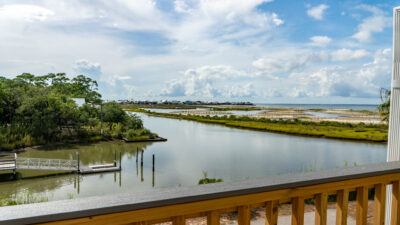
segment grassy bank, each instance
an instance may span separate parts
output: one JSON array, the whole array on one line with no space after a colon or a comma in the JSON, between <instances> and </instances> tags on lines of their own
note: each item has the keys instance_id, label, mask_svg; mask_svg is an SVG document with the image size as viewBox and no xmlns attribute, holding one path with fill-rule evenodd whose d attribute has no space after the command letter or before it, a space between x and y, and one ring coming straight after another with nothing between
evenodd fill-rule
<instances>
[{"instance_id":1,"label":"grassy bank","mask_svg":"<svg viewBox=\"0 0 400 225\"><path fill-rule=\"evenodd\" d=\"M367 124L361 123L357 124L333 122L329 121L317 122L302 121L297 119L291 120L276 120L264 118L259 119L255 118L230 116L223 116L219 117L215 116L204 116L188 115L174 114L151 112L147 110L139 109L125 109L128 111L134 111L148 114L149 115L164 117L169 118L190 120L200 122L224 125L226 126L240 128L263 131L279 132L288 134L310 136L341 139L380 142L386 142L388 129L387 125Z\"/></svg>"}]
</instances>

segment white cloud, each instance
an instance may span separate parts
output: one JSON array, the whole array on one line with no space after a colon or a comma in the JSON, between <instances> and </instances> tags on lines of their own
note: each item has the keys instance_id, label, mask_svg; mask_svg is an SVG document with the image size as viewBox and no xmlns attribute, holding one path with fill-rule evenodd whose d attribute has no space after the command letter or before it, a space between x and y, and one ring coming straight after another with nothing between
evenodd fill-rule
<instances>
[{"instance_id":1,"label":"white cloud","mask_svg":"<svg viewBox=\"0 0 400 225\"><path fill-rule=\"evenodd\" d=\"M325 10L329 8L329 6L325 4L320 4L320 5L313 7L307 10L307 14L311 17L318 20L322 20Z\"/></svg>"},{"instance_id":2,"label":"white cloud","mask_svg":"<svg viewBox=\"0 0 400 225\"><path fill-rule=\"evenodd\" d=\"M228 93L229 96L236 97L240 95L247 95L251 93L249 90L244 90L240 92L235 88L226 92L221 90L226 90L230 88L230 86L225 84L235 78L247 76L244 72L236 70L229 66L221 65L217 66L204 66L194 69L189 69L184 72L184 76L179 79L174 79L168 82L167 86L162 92L163 96L177 97L181 96L196 97L213 98L218 97L222 95L221 93ZM251 88L251 85L246 88Z\"/></svg>"},{"instance_id":3,"label":"white cloud","mask_svg":"<svg viewBox=\"0 0 400 225\"><path fill-rule=\"evenodd\" d=\"M21 20L31 22L39 21L43 21L47 19L49 17L54 15L54 12L48 9L41 7L33 5L15 4L17 5L6 5L2 7L0 7L0 19L5 20Z\"/></svg>"},{"instance_id":4,"label":"white cloud","mask_svg":"<svg viewBox=\"0 0 400 225\"><path fill-rule=\"evenodd\" d=\"M314 36L309 39L312 41L310 44L312 46L324 47L328 45L331 41L331 40L332 39L327 36Z\"/></svg>"},{"instance_id":5,"label":"white cloud","mask_svg":"<svg viewBox=\"0 0 400 225\"><path fill-rule=\"evenodd\" d=\"M373 61L365 64L357 68L338 66L327 66L310 73L306 72L292 72L288 78L281 78L279 82L284 82L288 84L281 90L275 90L283 96L298 97L329 97L333 96L348 97L378 97L380 88L390 86L391 60L391 49L380 49L375 53Z\"/></svg>"},{"instance_id":6,"label":"white cloud","mask_svg":"<svg viewBox=\"0 0 400 225\"><path fill-rule=\"evenodd\" d=\"M255 87L253 83L248 83L244 85L236 85L231 87L226 93L225 97L228 98L250 98L256 96L257 94L255 90Z\"/></svg>"},{"instance_id":7,"label":"white cloud","mask_svg":"<svg viewBox=\"0 0 400 225\"><path fill-rule=\"evenodd\" d=\"M283 51L283 54L273 54L267 57L263 57L253 61L252 65L258 69L264 70L268 74L277 74L290 72L301 69L312 63L325 61L328 60L329 56L326 52L299 51L289 52Z\"/></svg>"},{"instance_id":8,"label":"white cloud","mask_svg":"<svg viewBox=\"0 0 400 225\"><path fill-rule=\"evenodd\" d=\"M353 50L352 50L344 48L332 52L331 54L332 58L332 61L350 61L363 59L369 56L370 55L369 52L363 49Z\"/></svg>"},{"instance_id":9,"label":"white cloud","mask_svg":"<svg viewBox=\"0 0 400 225\"><path fill-rule=\"evenodd\" d=\"M358 25L358 31L351 37L361 42L368 42L372 40L372 35L373 33L382 32L384 28L389 27L391 24L391 17L386 17L384 12L378 8L376 7L365 5L363 5L358 8L368 11L372 13L372 16L368 17L363 20L361 24Z\"/></svg>"}]
</instances>

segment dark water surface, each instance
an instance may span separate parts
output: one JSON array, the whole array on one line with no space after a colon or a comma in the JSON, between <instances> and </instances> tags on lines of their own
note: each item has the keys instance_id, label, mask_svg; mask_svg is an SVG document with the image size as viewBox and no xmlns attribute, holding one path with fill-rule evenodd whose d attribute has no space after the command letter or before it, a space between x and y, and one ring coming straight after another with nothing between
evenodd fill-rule
<instances>
[{"instance_id":1,"label":"dark water surface","mask_svg":"<svg viewBox=\"0 0 400 225\"><path fill-rule=\"evenodd\" d=\"M129 192L164 187L197 185L199 179L203 178L203 172L207 172L209 178L221 178L225 181L264 177L270 175L301 172L302 171L327 169L357 164L366 164L386 161L386 144L367 143L314 138L228 128L222 126L205 124L189 121L152 117L141 115L145 126L151 130L168 139L168 142L143 143L139 144L116 142L104 142L93 144L62 146L32 150L19 154L19 157L31 157L72 159L75 152L79 152L82 165L112 163L114 159L114 150L122 152L122 172L87 175L80 175L70 174L28 179L6 182L0 182L0 197L9 197L13 195L20 195L27 192L46 196L51 200ZM144 167L140 168L140 153L137 165L136 160L137 148L144 150ZM38 172L21 172L22 177L37 176ZM154 188L153 186L152 159L155 154Z\"/></svg>"}]
</instances>

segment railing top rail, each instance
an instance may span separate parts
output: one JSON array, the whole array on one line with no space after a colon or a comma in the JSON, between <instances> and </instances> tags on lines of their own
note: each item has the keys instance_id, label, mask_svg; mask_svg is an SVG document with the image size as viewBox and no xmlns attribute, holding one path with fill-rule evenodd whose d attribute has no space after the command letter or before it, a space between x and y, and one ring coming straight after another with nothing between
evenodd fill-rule
<instances>
[{"instance_id":1,"label":"railing top rail","mask_svg":"<svg viewBox=\"0 0 400 225\"><path fill-rule=\"evenodd\" d=\"M266 177L261 179L255 179L195 186L159 189L138 193L132 193L90 197L33 204L3 207L0 207L0 224L15 224L38 223L50 221L63 220L112 213L158 207L221 198L279 190L350 180L390 174L400 173L400 161L392 162L322 171Z\"/></svg>"}]
</instances>

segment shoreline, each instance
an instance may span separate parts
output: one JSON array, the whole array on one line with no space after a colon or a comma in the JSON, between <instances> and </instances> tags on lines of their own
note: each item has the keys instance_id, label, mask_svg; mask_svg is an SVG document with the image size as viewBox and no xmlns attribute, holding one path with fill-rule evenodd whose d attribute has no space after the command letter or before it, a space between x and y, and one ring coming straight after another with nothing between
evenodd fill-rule
<instances>
[{"instance_id":1,"label":"shoreline","mask_svg":"<svg viewBox=\"0 0 400 225\"><path fill-rule=\"evenodd\" d=\"M236 117L232 120L228 118L217 118L208 116L187 115L168 113L159 113L141 109L131 109L133 108L124 110L142 113L152 116L156 116L166 118L181 119L205 123L214 124L235 128L260 131L265 132L270 132L300 136L315 137L343 140L347 140L367 142L382 143L387 142L387 126L383 124L355 124L325 121L321 122L306 121L302 121L294 119L290 120L273 120L266 118L257 119L246 117L250 120L245 120L240 117Z\"/></svg>"}]
</instances>

